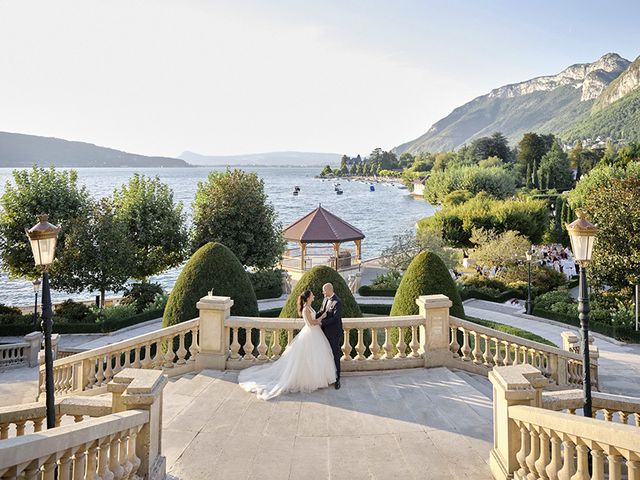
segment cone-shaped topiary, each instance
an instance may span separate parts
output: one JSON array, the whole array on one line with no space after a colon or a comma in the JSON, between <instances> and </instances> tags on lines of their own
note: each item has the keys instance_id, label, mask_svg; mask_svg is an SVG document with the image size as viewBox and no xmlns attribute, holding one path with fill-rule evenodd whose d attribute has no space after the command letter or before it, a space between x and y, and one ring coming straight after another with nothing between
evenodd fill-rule
<instances>
[{"instance_id":1,"label":"cone-shaped topiary","mask_svg":"<svg viewBox=\"0 0 640 480\"><path fill-rule=\"evenodd\" d=\"M342 299L342 314L343 318L352 317L362 317L361 311L345 281L339 273L333 269L327 266L316 266L304 274L298 282L288 298L280 314L280 318L290 318L298 316L296 301L301 293L308 289L314 293L315 300L312 306L317 312L321 307L323 298L322 291L322 286L326 283L332 283L335 293Z\"/></svg>"},{"instance_id":2,"label":"cone-shaped topiary","mask_svg":"<svg viewBox=\"0 0 640 480\"><path fill-rule=\"evenodd\" d=\"M232 297L234 304L231 310L231 315L248 316L259 316L257 300L251 283L242 265L230 249L219 243L207 243L198 249L184 266L169 297L165 310L163 320L163 327L174 325L197 317L199 313L196 307L197 302L210 291L215 295Z\"/></svg>"},{"instance_id":3,"label":"cone-shaped topiary","mask_svg":"<svg viewBox=\"0 0 640 480\"><path fill-rule=\"evenodd\" d=\"M461 298L454 282L447 268L438 255L428 251L423 251L414 258L404 274L394 299L390 316L414 315L420 313L415 300L421 295L443 294L450 298L453 304L450 310L451 315L462 318L465 314Z\"/></svg>"}]
</instances>

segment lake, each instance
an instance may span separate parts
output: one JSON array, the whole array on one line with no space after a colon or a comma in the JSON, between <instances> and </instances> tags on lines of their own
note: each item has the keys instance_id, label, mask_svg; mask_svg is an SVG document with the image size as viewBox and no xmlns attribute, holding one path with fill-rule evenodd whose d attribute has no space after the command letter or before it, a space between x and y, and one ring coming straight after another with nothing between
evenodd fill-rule
<instances>
[{"instance_id":1,"label":"lake","mask_svg":"<svg viewBox=\"0 0 640 480\"><path fill-rule=\"evenodd\" d=\"M416 221L435 212L435 208L421 199L414 199L407 191L390 184L375 184L375 191L371 192L368 183L354 181L340 180L344 195L335 195L333 181L313 178L321 171L320 167L257 167L241 167L247 171L256 172L265 183L265 190L274 206L282 225L286 226L304 215L321 204L327 209L363 231L366 236L362 248L363 259L376 257L392 242L393 236L414 228ZM172 188L175 201L182 202L189 217L198 182L203 181L210 171L223 171L226 167L196 167L171 169L103 168L77 168L80 183L86 185L92 196L99 197L111 194L115 188L126 182L136 172L151 176L157 176ZM31 283L23 280L10 280L0 271L0 303L19 305L33 303L33 292ZM152 279L167 288L172 286L181 269L175 268ZM6 181L12 181L11 168L0 168L0 195L4 192ZM88 298L89 293L72 295L62 292L52 292L53 301L69 298ZM295 185L301 188L298 196L291 195Z\"/></svg>"}]
</instances>

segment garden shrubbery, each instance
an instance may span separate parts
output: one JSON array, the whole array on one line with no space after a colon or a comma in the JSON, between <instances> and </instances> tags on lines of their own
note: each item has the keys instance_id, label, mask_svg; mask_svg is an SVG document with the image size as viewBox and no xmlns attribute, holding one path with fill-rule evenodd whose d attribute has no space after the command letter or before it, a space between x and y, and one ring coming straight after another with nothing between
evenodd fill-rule
<instances>
[{"instance_id":1,"label":"garden shrubbery","mask_svg":"<svg viewBox=\"0 0 640 480\"><path fill-rule=\"evenodd\" d=\"M248 273L251 282L257 299L266 299L277 298L282 295L282 270L278 269L266 269Z\"/></svg>"}]
</instances>

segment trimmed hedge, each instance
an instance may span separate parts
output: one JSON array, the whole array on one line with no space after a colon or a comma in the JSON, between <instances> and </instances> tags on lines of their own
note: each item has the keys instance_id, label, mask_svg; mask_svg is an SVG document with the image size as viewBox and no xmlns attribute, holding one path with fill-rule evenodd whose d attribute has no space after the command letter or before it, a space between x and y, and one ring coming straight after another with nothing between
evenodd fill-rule
<instances>
[{"instance_id":1,"label":"trimmed hedge","mask_svg":"<svg viewBox=\"0 0 640 480\"><path fill-rule=\"evenodd\" d=\"M365 285L360 287L358 291L359 295L364 296L369 296L390 297L395 297L397 290L387 289L375 289L368 285Z\"/></svg>"},{"instance_id":2,"label":"trimmed hedge","mask_svg":"<svg viewBox=\"0 0 640 480\"><path fill-rule=\"evenodd\" d=\"M260 317L274 318L278 318L280 315L282 309L280 308L274 308L266 310L260 311Z\"/></svg>"},{"instance_id":3,"label":"trimmed hedge","mask_svg":"<svg viewBox=\"0 0 640 480\"><path fill-rule=\"evenodd\" d=\"M384 315L389 316L391 312L392 305L380 304L359 304L361 310L363 314L374 315Z\"/></svg>"},{"instance_id":4,"label":"trimmed hedge","mask_svg":"<svg viewBox=\"0 0 640 480\"><path fill-rule=\"evenodd\" d=\"M635 343L640 343L640 332L636 332L633 328L626 327L622 327L606 324L599 322L589 321L589 330L595 332L620 340L629 341ZM534 306L532 313L536 316L549 319L577 327L580 327L579 317L559 312L550 311Z\"/></svg>"},{"instance_id":5,"label":"trimmed hedge","mask_svg":"<svg viewBox=\"0 0 640 480\"><path fill-rule=\"evenodd\" d=\"M163 319L163 327L171 326L198 317L199 313L196 305L198 301L212 290L214 295L232 297L234 304L231 310L231 315L248 316L259 316L257 300L251 283L241 263L229 248L219 243L209 242L198 249L184 266L173 288L168 300Z\"/></svg>"},{"instance_id":6,"label":"trimmed hedge","mask_svg":"<svg viewBox=\"0 0 640 480\"><path fill-rule=\"evenodd\" d=\"M512 298L525 299L520 291L512 289L507 290L495 295L481 289L470 287L461 287L459 290L462 300L475 299L484 300L499 303L504 303Z\"/></svg>"},{"instance_id":7,"label":"trimmed hedge","mask_svg":"<svg viewBox=\"0 0 640 480\"><path fill-rule=\"evenodd\" d=\"M557 345L543 337L526 330L504 324L482 319L474 317L467 316L465 320L490 328L526 339L547 345L557 347Z\"/></svg>"}]
</instances>

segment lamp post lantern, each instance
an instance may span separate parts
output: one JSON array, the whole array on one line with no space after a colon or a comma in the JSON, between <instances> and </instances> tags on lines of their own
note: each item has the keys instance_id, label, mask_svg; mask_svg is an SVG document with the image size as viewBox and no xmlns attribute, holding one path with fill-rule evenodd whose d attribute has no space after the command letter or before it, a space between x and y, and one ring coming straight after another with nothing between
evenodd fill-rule
<instances>
[{"instance_id":1,"label":"lamp post lantern","mask_svg":"<svg viewBox=\"0 0 640 480\"><path fill-rule=\"evenodd\" d=\"M581 351L583 358L583 401L584 405L583 410L585 417L592 417L592 411L591 387L589 345L589 297L586 273L586 267L591 260L597 232L597 227L585 219L582 212L577 212L578 219L566 226L570 239L575 261L580 265L578 307L581 330Z\"/></svg>"},{"instance_id":2,"label":"lamp post lantern","mask_svg":"<svg viewBox=\"0 0 640 480\"><path fill-rule=\"evenodd\" d=\"M531 271L532 251L530 250L526 252L526 257L528 264L528 287L526 307L526 313L531 315L532 311L532 297L531 292L532 288L531 281Z\"/></svg>"},{"instance_id":3,"label":"lamp post lantern","mask_svg":"<svg viewBox=\"0 0 640 480\"><path fill-rule=\"evenodd\" d=\"M34 304L34 316L33 325L34 331L38 329L38 295L42 283L39 277L32 282L35 297Z\"/></svg>"},{"instance_id":4,"label":"lamp post lantern","mask_svg":"<svg viewBox=\"0 0 640 480\"><path fill-rule=\"evenodd\" d=\"M38 216L39 223L30 229L26 231L32 250L36 266L42 269L42 313L45 344L45 384L47 429L55 428L54 386L53 377L53 353L51 343L52 322L53 314L48 275L48 268L54 259L58 233L61 228L48 223L48 215L42 214Z\"/></svg>"}]
</instances>

